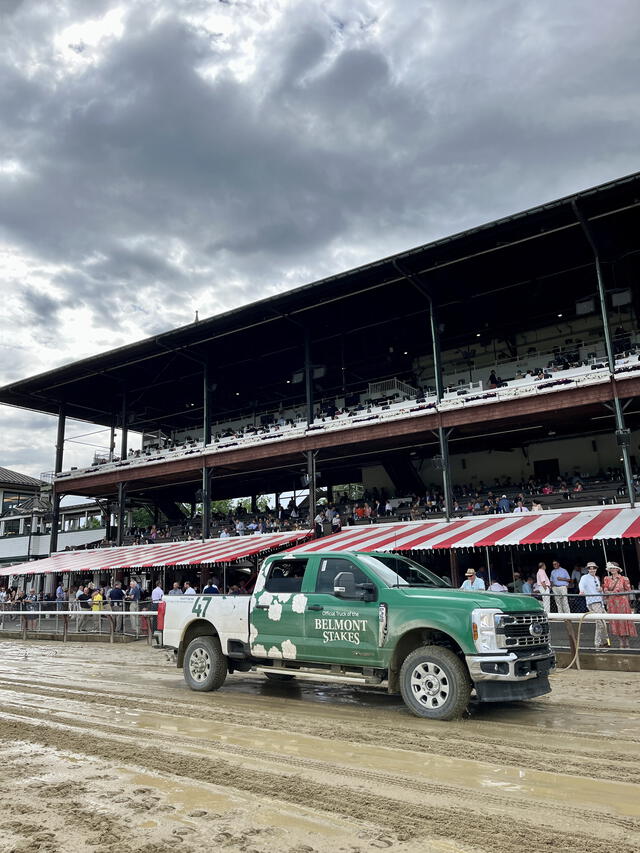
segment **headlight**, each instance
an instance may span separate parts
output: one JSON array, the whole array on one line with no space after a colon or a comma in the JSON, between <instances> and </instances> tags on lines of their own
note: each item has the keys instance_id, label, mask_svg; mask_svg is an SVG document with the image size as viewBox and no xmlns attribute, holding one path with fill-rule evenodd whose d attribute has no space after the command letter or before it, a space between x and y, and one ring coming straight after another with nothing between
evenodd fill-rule
<instances>
[{"instance_id":1,"label":"headlight","mask_svg":"<svg viewBox=\"0 0 640 853\"><path fill-rule=\"evenodd\" d=\"M496 628L496 623L502 611L498 609L480 608L472 610L472 632L475 645L479 652L494 652L500 650L497 643Z\"/></svg>"}]
</instances>

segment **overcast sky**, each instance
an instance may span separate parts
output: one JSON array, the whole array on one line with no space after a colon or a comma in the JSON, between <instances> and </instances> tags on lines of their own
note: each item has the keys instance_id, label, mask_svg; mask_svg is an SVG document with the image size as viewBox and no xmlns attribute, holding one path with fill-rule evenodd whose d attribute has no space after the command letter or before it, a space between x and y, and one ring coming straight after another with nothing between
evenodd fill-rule
<instances>
[{"instance_id":1,"label":"overcast sky","mask_svg":"<svg viewBox=\"0 0 640 853\"><path fill-rule=\"evenodd\" d=\"M192 321L197 309L201 318L639 169L640 109L640 4L635 0L320 0L41 0L0 0L0 385ZM36 475L53 467L55 419L0 406L0 465ZM94 448L69 441L64 466L89 462ZM90 431L88 425L70 424L69 436ZM105 434L82 439L105 446Z\"/></svg>"}]
</instances>

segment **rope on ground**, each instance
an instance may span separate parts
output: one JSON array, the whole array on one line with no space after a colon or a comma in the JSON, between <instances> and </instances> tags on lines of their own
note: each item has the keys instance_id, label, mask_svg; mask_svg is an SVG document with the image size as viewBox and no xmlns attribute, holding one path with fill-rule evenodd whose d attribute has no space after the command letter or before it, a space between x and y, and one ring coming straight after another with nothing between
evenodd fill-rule
<instances>
[{"instance_id":1,"label":"rope on ground","mask_svg":"<svg viewBox=\"0 0 640 853\"><path fill-rule=\"evenodd\" d=\"M587 611L582 614L578 621L578 627L577 636L575 642L575 651L571 660L567 666L554 670L557 672L563 672L572 668L575 662L576 666L576 669L580 670L579 656L580 646L580 639L582 627L585 619L592 611Z\"/></svg>"}]
</instances>

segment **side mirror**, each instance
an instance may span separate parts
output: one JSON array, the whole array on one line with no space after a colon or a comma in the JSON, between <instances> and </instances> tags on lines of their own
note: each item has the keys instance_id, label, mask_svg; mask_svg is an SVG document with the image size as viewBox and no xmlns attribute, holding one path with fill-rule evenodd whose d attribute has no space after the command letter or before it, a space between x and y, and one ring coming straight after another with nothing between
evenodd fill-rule
<instances>
[{"instance_id":1,"label":"side mirror","mask_svg":"<svg viewBox=\"0 0 640 853\"><path fill-rule=\"evenodd\" d=\"M334 595L341 598L356 598L356 587L353 572L340 572L335 576L334 583Z\"/></svg>"}]
</instances>

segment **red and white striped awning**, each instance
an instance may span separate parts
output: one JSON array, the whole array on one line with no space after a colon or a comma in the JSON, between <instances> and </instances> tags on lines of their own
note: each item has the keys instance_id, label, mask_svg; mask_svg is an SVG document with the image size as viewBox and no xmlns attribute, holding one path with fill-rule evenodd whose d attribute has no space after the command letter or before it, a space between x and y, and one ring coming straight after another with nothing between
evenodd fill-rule
<instances>
[{"instance_id":1,"label":"red and white striped awning","mask_svg":"<svg viewBox=\"0 0 640 853\"><path fill-rule=\"evenodd\" d=\"M442 520L383 524L349 527L338 533L288 549L297 552L336 551L395 551L430 550L573 542L640 537L640 509L616 507L607 509L597 508L592 509L547 511L540 513L512 514L468 517L447 522Z\"/></svg>"},{"instance_id":2,"label":"red and white striped awning","mask_svg":"<svg viewBox=\"0 0 640 853\"><path fill-rule=\"evenodd\" d=\"M108 571L118 569L160 568L181 565L210 565L235 562L240 559L265 552L279 549L307 538L312 534L307 530L292 531L199 541L97 549L78 551L62 552L45 559L2 568L0 574L5 576L14 575L90 571Z\"/></svg>"}]
</instances>

